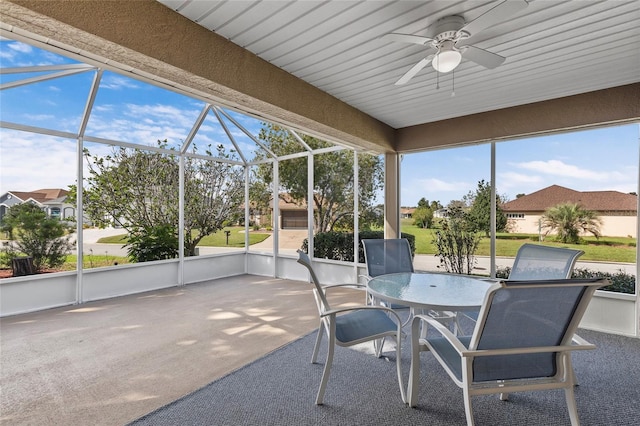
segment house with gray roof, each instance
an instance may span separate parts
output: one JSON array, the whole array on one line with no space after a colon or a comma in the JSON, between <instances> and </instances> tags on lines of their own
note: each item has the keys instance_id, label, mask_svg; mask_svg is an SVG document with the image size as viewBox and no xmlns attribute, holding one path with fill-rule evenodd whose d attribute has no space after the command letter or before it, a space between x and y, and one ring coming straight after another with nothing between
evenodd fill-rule
<instances>
[{"instance_id":1,"label":"house with gray roof","mask_svg":"<svg viewBox=\"0 0 640 426\"><path fill-rule=\"evenodd\" d=\"M40 189L33 191L8 191L0 196L0 219L1 221L9 208L17 204L28 202L32 203L36 205L46 212L48 216L59 218L62 220L75 218L75 206L66 202L69 191L57 187L52 189Z\"/></svg>"},{"instance_id":2,"label":"house with gray roof","mask_svg":"<svg viewBox=\"0 0 640 426\"><path fill-rule=\"evenodd\" d=\"M637 206L638 200L637 195L613 191L578 191L557 185L553 185L505 203L501 206L508 219L510 232L519 233L540 233L540 221L545 209L564 203L573 203L581 205L583 208L594 211L599 215L602 220L601 233L605 236L637 237Z\"/></svg>"}]
</instances>

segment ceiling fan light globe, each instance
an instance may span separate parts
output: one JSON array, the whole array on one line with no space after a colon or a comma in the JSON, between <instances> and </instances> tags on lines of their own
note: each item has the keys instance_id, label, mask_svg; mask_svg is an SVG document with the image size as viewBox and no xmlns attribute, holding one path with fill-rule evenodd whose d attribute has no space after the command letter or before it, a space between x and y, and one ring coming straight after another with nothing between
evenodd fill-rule
<instances>
[{"instance_id":1,"label":"ceiling fan light globe","mask_svg":"<svg viewBox=\"0 0 640 426\"><path fill-rule=\"evenodd\" d=\"M449 72L453 70L460 64L462 57L461 53L457 51L453 50L439 52L432 60L432 65L435 70L441 73L445 73Z\"/></svg>"}]
</instances>

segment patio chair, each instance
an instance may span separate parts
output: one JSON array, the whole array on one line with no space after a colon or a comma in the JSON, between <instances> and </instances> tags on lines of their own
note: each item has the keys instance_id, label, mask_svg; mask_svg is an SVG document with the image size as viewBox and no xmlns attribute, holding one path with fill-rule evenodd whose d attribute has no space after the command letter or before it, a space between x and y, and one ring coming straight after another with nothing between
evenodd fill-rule
<instances>
[{"instance_id":1,"label":"patio chair","mask_svg":"<svg viewBox=\"0 0 640 426\"><path fill-rule=\"evenodd\" d=\"M364 277L368 280L379 275L407 272L414 272L413 260L409 243L407 239L402 238L400 239L363 239L361 242L363 246L368 275ZM445 323L449 324L453 323L456 331L458 327L455 314L451 312L444 312L430 311L429 315L440 320ZM393 304L388 305L393 309L408 309L408 306ZM414 313L412 309L409 315L403 326L409 323Z\"/></svg>"},{"instance_id":2,"label":"patio chair","mask_svg":"<svg viewBox=\"0 0 640 426\"><path fill-rule=\"evenodd\" d=\"M328 335L328 351L320 386L316 398L316 404L322 404L334 356L335 345L347 347L366 342L373 341L376 357L381 357L385 337L394 337L396 344L396 367L402 402L406 401L400 361L401 355L402 322L398 314L391 309L383 306L361 305L333 309L328 302L327 291L337 287L354 286L354 284L321 285L311 264L309 257L302 251L298 250L298 262L308 269L314 287L313 291L319 313L320 321L318 331L311 362L316 363L320 345L324 334Z\"/></svg>"},{"instance_id":3,"label":"patio chair","mask_svg":"<svg viewBox=\"0 0 640 426\"><path fill-rule=\"evenodd\" d=\"M407 239L364 239L360 241L363 245L367 274L363 276L367 282L374 277L386 274L408 272L414 272L413 261L410 246ZM393 309L408 309L408 306L398 305L394 304L389 306Z\"/></svg>"},{"instance_id":4,"label":"patio chair","mask_svg":"<svg viewBox=\"0 0 640 426\"><path fill-rule=\"evenodd\" d=\"M508 280L538 280L571 278L572 273L576 262L579 257L584 254L585 251L547 246L536 244L525 243L518 250L511 270L509 274ZM478 311L462 313L475 322L478 316Z\"/></svg>"},{"instance_id":5,"label":"patio chair","mask_svg":"<svg viewBox=\"0 0 640 426\"><path fill-rule=\"evenodd\" d=\"M500 393L502 401L506 399L507 392L563 389L572 425L580 425L576 406L570 352L576 350L594 349L595 346L573 335L596 289L609 284L608 280L595 278L574 280L503 281L495 284L488 290L472 336L456 336L438 322L427 316L416 316L412 323L412 352L408 394L408 402L411 407L416 407L420 372L420 352L428 350L443 367L456 385L462 388L467 422L469 426L474 424L471 396ZM435 333L422 329L430 326L435 329Z\"/></svg>"},{"instance_id":6,"label":"patio chair","mask_svg":"<svg viewBox=\"0 0 640 426\"><path fill-rule=\"evenodd\" d=\"M365 261L367 268L367 279L381 275L386 274L406 272L414 272L413 260L409 243L407 239L402 238L400 239L363 239L361 242L364 249Z\"/></svg>"}]
</instances>

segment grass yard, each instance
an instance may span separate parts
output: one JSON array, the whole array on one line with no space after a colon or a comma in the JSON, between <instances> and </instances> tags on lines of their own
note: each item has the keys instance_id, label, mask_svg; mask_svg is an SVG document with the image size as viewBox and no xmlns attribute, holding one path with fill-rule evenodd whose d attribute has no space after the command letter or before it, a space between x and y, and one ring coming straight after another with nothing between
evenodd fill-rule
<instances>
[{"instance_id":1,"label":"grass yard","mask_svg":"<svg viewBox=\"0 0 640 426\"><path fill-rule=\"evenodd\" d=\"M585 244L564 244L553 242L552 237L544 241L545 245L583 250L585 254L579 259L584 260L629 263L635 263L636 238L620 237L602 237L598 240L594 237L585 237ZM498 233L496 247L496 255L500 257L515 257L518 248L526 242L538 243L538 236L530 234L520 234ZM402 220L402 232L414 235L416 240L416 254L425 254L430 255L435 254L435 247L432 243L434 236L435 229L423 229L412 225L411 220ZM230 231L228 247L244 247L244 227L228 227L206 237L200 242L199 246L222 247L227 246L225 231ZM490 256L490 238L483 238L480 243L476 254L480 256ZM266 240L270 233L249 232L249 239L250 245ZM126 244L126 235L118 235L101 239L97 242L103 243ZM94 263L98 263L98 256L94 256Z\"/></svg>"},{"instance_id":2,"label":"grass yard","mask_svg":"<svg viewBox=\"0 0 640 426\"><path fill-rule=\"evenodd\" d=\"M227 227L222 230L203 238L197 246L223 247L244 247L244 227ZM83 259L83 268L86 269L118 265L131 263L127 257L123 257L101 254L85 253ZM98 239L98 243L123 245L127 243L127 233ZM60 269L66 271L71 271L76 270L77 255L68 255L66 261ZM249 241L250 245L263 241L271 235L267 233L249 232ZM224 231L230 231L228 245L226 235Z\"/></svg>"},{"instance_id":3,"label":"grass yard","mask_svg":"<svg viewBox=\"0 0 640 426\"><path fill-rule=\"evenodd\" d=\"M582 250L586 253L579 260L584 260L629 263L635 263L636 246L637 240L633 238L621 237L602 237L598 240L594 237L585 237L585 244L565 244L554 242L551 237L541 244ZM496 256L515 257L518 248L525 243L538 243L538 235L520 234L498 233L496 241ZM416 254L435 254L435 246L433 242L435 230L419 228L411 224L411 220L402 220L402 232L415 235ZM490 238L483 238L479 245L476 255L483 256L490 256Z\"/></svg>"},{"instance_id":4,"label":"grass yard","mask_svg":"<svg viewBox=\"0 0 640 426\"><path fill-rule=\"evenodd\" d=\"M205 237L199 242L198 246L221 247L229 246L230 247L244 247L245 239L245 227L225 227L224 229ZM122 244L120 245L126 244L128 235L124 234L112 236L101 238L97 243ZM251 232L249 234L249 245L255 244L263 241L271 235L267 233ZM225 231L230 231L228 245Z\"/></svg>"}]
</instances>

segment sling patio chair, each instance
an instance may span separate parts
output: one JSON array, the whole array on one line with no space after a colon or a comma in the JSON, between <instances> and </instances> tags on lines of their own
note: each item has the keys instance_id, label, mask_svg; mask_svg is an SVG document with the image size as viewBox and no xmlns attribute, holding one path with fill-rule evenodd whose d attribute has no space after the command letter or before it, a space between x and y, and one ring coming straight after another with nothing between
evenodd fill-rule
<instances>
[{"instance_id":1,"label":"sling patio chair","mask_svg":"<svg viewBox=\"0 0 640 426\"><path fill-rule=\"evenodd\" d=\"M506 400L509 392L563 389L572 426L580 425L574 394L574 383L570 353L576 350L595 349L594 345L575 335L575 331L596 289L609 284L609 280L594 278L590 279L573 279L522 281L503 281L495 284L488 290L472 335L468 336L456 336L440 323L427 316L416 316L412 323L412 344L411 365L407 397L409 406L415 407L418 399L418 386L420 374L420 351L429 351L443 367L456 385L462 388L467 424L472 426L474 422L471 396L499 393L502 400Z\"/></svg>"},{"instance_id":2,"label":"sling patio chair","mask_svg":"<svg viewBox=\"0 0 640 426\"><path fill-rule=\"evenodd\" d=\"M314 286L313 290L319 314L320 320L318 331L311 362L316 363L320 345L324 334L328 335L328 351L320 386L316 398L316 404L322 405L334 355L335 345L347 347L366 342L373 341L376 357L381 357L385 338L390 337L395 338L396 348L396 365L398 380L402 401L406 402L405 391L403 383L400 358L401 357L402 321L396 312L389 308L381 306L363 305L340 308L332 308L328 302L327 291L333 288L349 286L353 288L354 284L321 285L306 253L298 249L298 262L307 268Z\"/></svg>"},{"instance_id":3,"label":"sling patio chair","mask_svg":"<svg viewBox=\"0 0 640 426\"><path fill-rule=\"evenodd\" d=\"M368 275L365 277L367 281L374 277L387 274L408 272L406 273L414 273L413 258L409 242L404 238L398 239L363 239L361 242L364 249L365 259ZM458 325L456 315L451 312L446 312L430 311L428 314L446 324L452 324L457 331ZM388 306L394 309L409 309L409 307L402 305L392 304ZM414 312L411 311L403 326L410 322Z\"/></svg>"},{"instance_id":4,"label":"sling patio chair","mask_svg":"<svg viewBox=\"0 0 640 426\"><path fill-rule=\"evenodd\" d=\"M537 244L525 243L519 248L509 275L508 280L529 280L566 279L571 278L572 273L577 259L584 254L584 251L557 247L547 246ZM466 312L462 314L474 321L477 319L478 312Z\"/></svg>"}]
</instances>

